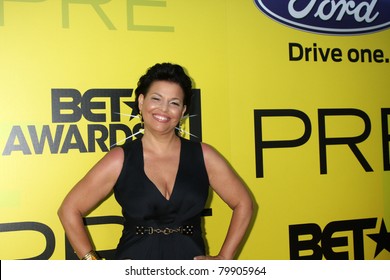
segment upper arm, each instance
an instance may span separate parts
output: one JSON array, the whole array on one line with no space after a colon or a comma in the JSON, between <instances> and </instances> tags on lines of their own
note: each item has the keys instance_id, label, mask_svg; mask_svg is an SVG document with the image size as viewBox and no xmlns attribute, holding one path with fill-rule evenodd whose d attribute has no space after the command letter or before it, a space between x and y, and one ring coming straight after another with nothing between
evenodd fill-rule
<instances>
[{"instance_id":1,"label":"upper arm","mask_svg":"<svg viewBox=\"0 0 390 280\"><path fill-rule=\"evenodd\" d=\"M210 184L213 190L228 204L230 208L234 208L240 203L251 203L251 199L247 189L242 179L238 176L234 170L221 154L217 152L214 148L209 145L202 143L202 148L204 156L205 164L209 179Z\"/></svg>"},{"instance_id":2,"label":"upper arm","mask_svg":"<svg viewBox=\"0 0 390 280\"><path fill-rule=\"evenodd\" d=\"M84 215L88 212L104 199L105 199L112 190L119 176L123 166L124 156L123 148L117 147L110 151L98 162L91 168L88 172L73 188L69 193L62 204L61 208L65 207L68 209L72 209Z\"/></svg>"}]
</instances>

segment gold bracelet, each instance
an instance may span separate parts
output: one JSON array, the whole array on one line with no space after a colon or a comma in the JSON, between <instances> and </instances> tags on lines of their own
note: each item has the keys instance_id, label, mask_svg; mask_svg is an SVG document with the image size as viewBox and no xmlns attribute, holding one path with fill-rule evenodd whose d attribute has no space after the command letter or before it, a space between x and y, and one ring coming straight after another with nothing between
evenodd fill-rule
<instances>
[{"instance_id":1,"label":"gold bracelet","mask_svg":"<svg viewBox=\"0 0 390 280\"><path fill-rule=\"evenodd\" d=\"M99 260L101 259L94 250L89 251L83 258L80 259L83 260Z\"/></svg>"}]
</instances>

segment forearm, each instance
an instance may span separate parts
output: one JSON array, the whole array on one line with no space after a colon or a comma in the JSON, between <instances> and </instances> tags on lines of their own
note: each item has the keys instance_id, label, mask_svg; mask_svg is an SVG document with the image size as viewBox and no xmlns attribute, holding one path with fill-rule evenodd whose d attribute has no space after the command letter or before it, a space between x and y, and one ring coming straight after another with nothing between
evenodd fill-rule
<instances>
[{"instance_id":1,"label":"forearm","mask_svg":"<svg viewBox=\"0 0 390 280\"><path fill-rule=\"evenodd\" d=\"M93 247L88 234L85 226L83 222L83 218L81 214L74 211L67 210L60 208L58 215L65 231L67 237L72 247L76 254L80 259L93 249Z\"/></svg>"},{"instance_id":2,"label":"forearm","mask_svg":"<svg viewBox=\"0 0 390 280\"><path fill-rule=\"evenodd\" d=\"M223 259L233 259L240 244L245 235L247 229L251 220L252 215L253 211L251 202L246 203L242 203L236 206L233 211L229 228L224 242L218 255L220 257Z\"/></svg>"}]
</instances>

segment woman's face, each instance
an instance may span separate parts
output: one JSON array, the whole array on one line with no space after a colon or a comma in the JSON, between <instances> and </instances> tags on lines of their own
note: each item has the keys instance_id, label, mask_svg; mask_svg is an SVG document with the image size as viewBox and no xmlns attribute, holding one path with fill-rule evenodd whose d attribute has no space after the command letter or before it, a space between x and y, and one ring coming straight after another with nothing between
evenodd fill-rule
<instances>
[{"instance_id":1,"label":"woman's face","mask_svg":"<svg viewBox=\"0 0 390 280\"><path fill-rule=\"evenodd\" d=\"M144 124L144 128L154 130L163 133L172 132L180 121L185 111L186 107L184 104L184 94L182 88L176 83L165 81L154 81L145 95L140 94L139 99L139 108L143 118Z\"/></svg>"}]
</instances>

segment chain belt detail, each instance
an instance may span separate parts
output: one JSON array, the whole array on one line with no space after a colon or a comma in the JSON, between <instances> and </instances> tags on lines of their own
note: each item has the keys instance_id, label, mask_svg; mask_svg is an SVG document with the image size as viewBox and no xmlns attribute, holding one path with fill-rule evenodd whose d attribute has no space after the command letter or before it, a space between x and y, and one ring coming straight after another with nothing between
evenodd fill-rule
<instances>
[{"instance_id":1,"label":"chain belt detail","mask_svg":"<svg viewBox=\"0 0 390 280\"><path fill-rule=\"evenodd\" d=\"M191 225L184 225L186 226L181 226L177 228L171 228L165 227L167 228L157 228L141 226L136 226L135 234L138 235L142 235L147 234L151 235L152 234L162 234L167 235L175 233L178 233L186 235L193 235L193 226Z\"/></svg>"}]
</instances>

